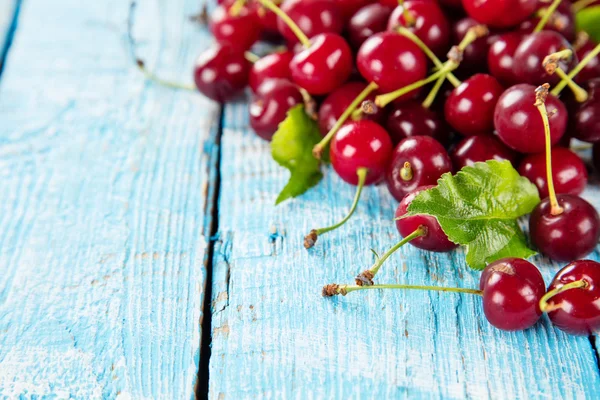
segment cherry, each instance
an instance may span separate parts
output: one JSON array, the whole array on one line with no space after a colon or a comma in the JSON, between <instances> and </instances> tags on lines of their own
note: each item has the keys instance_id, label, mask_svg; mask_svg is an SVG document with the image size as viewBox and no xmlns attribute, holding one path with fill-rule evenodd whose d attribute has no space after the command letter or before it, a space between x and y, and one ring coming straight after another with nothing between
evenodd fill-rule
<instances>
[{"instance_id":1,"label":"cherry","mask_svg":"<svg viewBox=\"0 0 600 400\"><path fill-rule=\"evenodd\" d=\"M557 74L551 75L547 73L543 65L544 58L549 55L564 50L573 50L570 44L563 36L556 32L550 31L541 31L526 35L517 48L514 55L514 72L521 82L537 85L547 82L554 86L561 79ZM577 63L577 58L574 54L568 62L563 59L559 60L558 67L563 71L568 73Z\"/></svg>"},{"instance_id":2,"label":"cherry","mask_svg":"<svg viewBox=\"0 0 600 400\"><path fill-rule=\"evenodd\" d=\"M497 102L494 114L494 124L500 139L508 146L517 151L524 153L536 153L543 152L545 148L544 125L534 104L536 96L534 86L526 84L520 84L511 87L502 94ZM565 133L567 121L567 110L563 103L550 93L546 101L547 107L549 112L551 143L556 144Z\"/></svg>"},{"instance_id":3,"label":"cherry","mask_svg":"<svg viewBox=\"0 0 600 400\"><path fill-rule=\"evenodd\" d=\"M482 37L477 39L466 47L463 53L463 60L458 69L459 72L481 72L487 70L487 57L490 45L489 44L489 37ZM452 33L453 43L459 43L465 36L468 30L479 23L473 19L468 17L464 17L454 22L452 26Z\"/></svg>"},{"instance_id":4,"label":"cherry","mask_svg":"<svg viewBox=\"0 0 600 400\"><path fill-rule=\"evenodd\" d=\"M202 53L197 60L194 69L194 77L195 83L199 91L207 97L222 103L236 96L247 85L250 66L243 53L227 45L216 44Z\"/></svg>"},{"instance_id":5,"label":"cherry","mask_svg":"<svg viewBox=\"0 0 600 400\"><path fill-rule=\"evenodd\" d=\"M373 1L369 0L334 0L338 8L341 12L344 20L345 21L349 20L358 10L368 5Z\"/></svg>"},{"instance_id":6,"label":"cherry","mask_svg":"<svg viewBox=\"0 0 600 400\"><path fill-rule=\"evenodd\" d=\"M543 30L550 30L560 33L567 41L572 42L575 40L575 16L569 1L561 1L558 5L545 25ZM541 14L546 12L550 3L541 0L537 0L537 4L536 6L537 12L531 17L523 22L519 26L519 30L526 33L532 33L541 19Z\"/></svg>"},{"instance_id":7,"label":"cherry","mask_svg":"<svg viewBox=\"0 0 600 400\"><path fill-rule=\"evenodd\" d=\"M582 103L575 103L571 110L570 133L573 137L586 142L593 143L600 142L600 78L589 80L586 85L588 96L587 100Z\"/></svg>"},{"instance_id":8,"label":"cherry","mask_svg":"<svg viewBox=\"0 0 600 400\"><path fill-rule=\"evenodd\" d=\"M256 12L258 16L262 32L263 32L263 39L276 42L282 39L278 29L278 19L277 15L273 12L264 7L263 8L260 4L256 4ZM275 4L279 4L281 1L274 1Z\"/></svg>"},{"instance_id":9,"label":"cherry","mask_svg":"<svg viewBox=\"0 0 600 400\"><path fill-rule=\"evenodd\" d=\"M583 192L587 183L588 175L584 162L580 159L578 155L566 148L558 147L553 147L552 152L553 178L556 193L561 194L579 194ZM542 198L548 197L549 193L547 184L546 169L546 161L544 152L530 155L523 159L519 167L519 173L536 185Z\"/></svg>"},{"instance_id":10,"label":"cherry","mask_svg":"<svg viewBox=\"0 0 600 400\"><path fill-rule=\"evenodd\" d=\"M600 297L600 263L589 260L579 260L570 263L557 273L548 288L548 293L540 303L541 307L546 310L552 323L560 329L570 334L577 335L590 335L596 333L600 328L600 308L598 304Z\"/></svg>"},{"instance_id":11,"label":"cherry","mask_svg":"<svg viewBox=\"0 0 600 400\"><path fill-rule=\"evenodd\" d=\"M398 143L393 152L392 159L387 170L386 177L387 186L394 198L401 201L405 195L414 190L420 186L432 185L436 184L441 175L452 170L451 160L443 146L433 138L428 136L414 136L405 139Z\"/></svg>"},{"instance_id":12,"label":"cherry","mask_svg":"<svg viewBox=\"0 0 600 400\"><path fill-rule=\"evenodd\" d=\"M281 4L280 9L292 19L306 36L310 38L323 33L334 33L338 34L342 32L344 22L340 11L336 3L331 0L286 0ZM297 36L284 20L278 18L278 28L282 36L292 45L300 41Z\"/></svg>"},{"instance_id":13,"label":"cherry","mask_svg":"<svg viewBox=\"0 0 600 400\"><path fill-rule=\"evenodd\" d=\"M393 11L389 19L387 29L390 31L396 31L399 26L403 26L407 28L423 41L436 55L443 55L449 50L450 28L447 18L439 7L436 2L425 0L405 0L402 5L398 5Z\"/></svg>"},{"instance_id":14,"label":"cherry","mask_svg":"<svg viewBox=\"0 0 600 400\"><path fill-rule=\"evenodd\" d=\"M600 55L596 55L590 60L576 76L577 81L581 82L585 82L591 79L595 78L600 77ZM590 36L585 35L583 39L580 43L575 45L576 47L576 54L579 60L583 60L588 54L592 53L596 45L589 37Z\"/></svg>"},{"instance_id":15,"label":"cherry","mask_svg":"<svg viewBox=\"0 0 600 400\"><path fill-rule=\"evenodd\" d=\"M530 328L538 321L542 313L540 309L539 303L545 293L545 283L539 270L532 264L524 259L514 258L503 258L488 265L484 270L480 279L480 288L483 292L483 307L486 318L496 328L507 331L516 331Z\"/></svg>"},{"instance_id":16,"label":"cherry","mask_svg":"<svg viewBox=\"0 0 600 400\"><path fill-rule=\"evenodd\" d=\"M479 22L494 28L507 28L517 25L526 19L535 11L537 0L462 0L463 7L469 16Z\"/></svg>"},{"instance_id":17,"label":"cherry","mask_svg":"<svg viewBox=\"0 0 600 400\"><path fill-rule=\"evenodd\" d=\"M269 54L261 58L252 65L249 76L249 85L253 92L256 92L259 86L266 80L276 78L291 79L289 65L293 56L292 52L286 50Z\"/></svg>"},{"instance_id":18,"label":"cherry","mask_svg":"<svg viewBox=\"0 0 600 400\"><path fill-rule=\"evenodd\" d=\"M230 6L224 5L218 5L211 16L210 29L217 42L230 46L239 51L244 51L250 48L258 39L261 33L260 26L260 22L256 11L248 7L242 7L236 11L234 16Z\"/></svg>"},{"instance_id":19,"label":"cherry","mask_svg":"<svg viewBox=\"0 0 600 400\"><path fill-rule=\"evenodd\" d=\"M499 140L495 137L491 135L479 135L469 137L464 139L455 146L450 153L452 163L456 171L461 169L466 166L471 166L477 162L483 162L494 159L500 161L507 160L513 163L516 161L517 154L506 146Z\"/></svg>"},{"instance_id":20,"label":"cherry","mask_svg":"<svg viewBox=\"0 0 600 400\"><path fill-rule=\"evenodd\" d=\"M359 49L362 44L370 37L375 34L386 30L388 20L393 8L377 3L373 3L360 8L355 14L351 16L346 28L349 41L351 45L354 49Z\"/></svg>"},{"instance_id":21,"label":"cherry","mask_svg":"<svg viewBox=\"0 0 600 400\"><path fill-rule=\"evenodd\" d=\"M277 130L278 126L285 118L289 109L298 104L303 104L303 97L296 85L285 79L269 79L262 83L259 87L255 96L249 105L250 125L257 135L264 139L269 141Z\"/></svg>"},{"instance_id":22,"label":"cherry","mask_svg":"<svg viewBox=\"0 0 600 400\"><path fill-rule=\"evenodd\" d=\"M439 3L443 6L451 9L451 11L457 10L462 11L463 6L462 4L462 0L439 0Z\"/></svg>"},{"instance_id":23,"label":"cherry","mask_svg":"<svg viewBox=\"0 0 600 400\"><path fill-rule=\"evenodd\" d=\"M348 108L352 102L368 85L361 82L348 82L331 92L321 104L318 114L318 120L320 132L325 135L330 131L341 116ZM361 119L368 119L377 122L381 121L384 116L384 109L377 108L374 114L361 114ZM366 97L369 100L373 101L376 95L372 94Z\"/></svg>"},{"instance_id":24,"label":"cherry","mask_svg":"<svg viewBox=\"0 0 600 400\"><path fill-rule=\"evenodd\" d=\"M467 136L476 135L491 132L494 126L494 110L499 98L503 91L503 88L493 76L485 74L476 74L465 81L459 86L452 91L445 104L444 113L447 122L460 133Z\"/></svg>"},{"instance_id":25,"label":"cherry","mask_svg":"<svg viewBox=\"0 0 600 400\"><path fill-rule=\"evenodd\" d=\"M410 100L393 105L386 120L385 127L395 145L405 138L416 136L431 136L439 142L443 144L447 143L449 139L449 132L443 120L434 112L424 107L419 102Z\"/></svg>"},{"instance_id":26,"label":"cherry","mask_svg":"<svg viewBox=\"0 0 600 400\"><path fill-rule=\"evenodd\" d=\"M519 32L509 32L490 38L490 45L487 56L488 69L492 75L505 85L510 85L519 83L519 78L515 75L514 68L514 55L523 38L523 34Z\"/></svg>"},{"instance_id":27,"label":"cherry","mask_svg":"<svg viewBox=\"0 0 600 400\"><path fill-rule=\"evenodd\" d=\"M445 252L453 250L458 246L449 240L439 224L436 218L428 215L417 215L404 218L400 218L408 212L408 207L417 195L424 190L430 189L435 186L421 186L406 195L399 204L395 213L396 225L399 233L405 238L412 234L420 227L425 227L425 233L411 240L410 243L418 248L430 251L441 252Z\"/></svg>"}]
</instances>

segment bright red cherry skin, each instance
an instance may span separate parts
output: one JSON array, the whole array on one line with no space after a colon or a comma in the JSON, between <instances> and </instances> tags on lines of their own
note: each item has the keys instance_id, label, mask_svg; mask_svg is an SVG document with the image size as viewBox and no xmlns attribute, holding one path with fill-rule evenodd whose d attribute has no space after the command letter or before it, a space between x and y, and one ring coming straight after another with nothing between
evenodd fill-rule
<instances>
[{"instance_id":1,"label":"bright red cherry skin","mask_svg":"<svg viewBox=\"0 0 600 400\"><path fill-rule=\"evenodd\" d=\"M534 209L530 216L529 224L531 241L541 252L555 261L566 262L582 258L594 250L600 238L600 217L594 207L585 200L578 196L567 194L557 195L559 205L564 209L560 215L552 215L550 211L551 208L549 198L545 198Z\"/></svg>"},{"instance_id":2,"label":"bright red cherry skin","mask_svg":"<svg viewBox=\"0 0 600 400\"><path fill-rule=\"evenodd\" d=\"M240 51L244 51L250 48L258 39L261 33L260 22L255 10L248 7L242 7L237 15L233 16L229 11L229 6L223 5L219 5L212 13L209 27L217 42L230 46Z\"/></svg>"},{"instance_id":3,"label":"bright red cherry skin","mask_svg":"<svg viewBox=\"0 0 600 400\"><path fill-rule=\"evenodd\" d=\"M490 324L499 329L507 331L516 331L528 329L538 321L542 313L539 306L539 302L545 293L545 283L539 270L531 263L523 259L515 258L504 258L491 263L484 269L480 279L480 288L483 292L483 305L484 313Z\"/></svg>"},{"instance_id":4,"label":"bright red cherry skin","mask_svg":"<svg viewBox=\"0 0 600 400\"><path fill-rule=\"evenodd\" d=\"M508 28L519 24L531 15L535 11L537 0L462 0L463 6L469 16L479 22L493 28Z\"/></svg>"},{"instance_id":5,"label":"bright red cherry skin","mask_svg":"<svg viewBox=\"0 0 600 400\"><path fill-rule=\"evenodd\" d=\"M411 100L395 104L393 104L386 120L385 127L395 145L405 138L416 136L431 136L439 142L443 144L448 144L450 132L442 119L433 111L424 107L417 101Z\"/></svg>"},{"instance_id":6,"label":"bright red cherry skin","mask_svg":"<svg viewBox=\"0 0 600 400\"><path fill-rule=\"evenodd\" d=\"M318 34L329 33L334 33L338 34L342 32L344 24L343 17L336 3L332 0L285 0L280 7L299 27L307 37L312 38ZM278 18L278 28L282 36L292 45L298 42L298 38L289 27L282 19Z\"/></svg>"},{"instance_id":7,"label":"bright red cherry skin","mask_svg":"<svg viewBox=\"0 0 600 400\"><path fill-rule=\"evenodd\" d=\"M589 63L585 65L583 69L579 72L575 78L579 82L585 82L594 78L600 78L600 55L596 55L598 56L592 58ZM585 57L591 52L592 52L596 45L588 36L585 41L576 47L576 54L579 60L581 60Z\"/></svg>"},{"instance_id":8,"label":"bright red cherry skin","mask_svg":"<svg viewBox=\"0 0 600 400\"><path fill-rule=\"evenodd\" d=\"M522 33L513 31L494 36L490 40L490 45L487 56L488 69L492 75L498 79L498 81L507 86L519 83L519 78L515 75L514 66L514 55L524 36Z\"/></svg>"},{"instance_id":9,"label":"bright red cherry skin","mask_svg":"<svg viewBox=\"0 0 600 400\"><path fill-rule=\"evenodd\" d=\"M408 236L418 229L422 225L428 230L426 234L410 241L411 244L420 249L437 252L446 252L452 250L459 246L449 240L439 224L436 218L428 215L416 215L396 220L396 226L399 233L404 237ZM424 190L430 189L435 186L422 186L412 191L405 196L399 204L395 213L395 218L399 218L405 215L408 211L408 207L417 195Z\"/></svg>"},{"instance_id":10,"label":"bright red cherry skin","mask_svg":"<svg viewBox=\"0 0 600 400\"><path fill-rule=\"evenodd\" d=\"M414 136L402 140L395 148L392 156L392 160L387 170L386 181L388 188L395 199L401 201L405 195L421 186L435 185L442 174L453 171L451 161L446 151L442 145L430 136ZM401 171L407 161L410 165L412 170L412 178L408 179L403 179Z\"/></svg>"},{"instance_id":11,"label":"bright red cherry skin","mask_svg":"<svg viewBox=\"0 0 600 400\"><path fill-rule=\"evenodd\" d=\"M493 131L494 125L494 110L500 96L504 90L500 84L493 76L485 74L475 74L453 90L445 103L444 112L446 120L453 128L463 135L469 136L487 133Z\"/></svg>"},{"instance_id":12,"label":"bright red cherry skin","mask_svg":"<svg viewBox=\"0 0 600 400\"><path fill-rule=\"evenodd\" d=\"M577 195L582 193L588 181L588 174L584 163L578 155L568 149L560 147L554 147L551 154L553 179L555 192L559 194L570 194ZM541 198L549 197L546 174L546 164L545 153L531 154L522 160L519 169L519 174L527 178L537 186Z\"/></svg>"},{"instance_id":13,"label":"bright red cherry skin","mask_svg":"<svg viewBox=\"0 0 600 400\"><path fill-rule=\"evenodd\" d=\"M435 53L440 56L445 54L449 50L450 30L450 26L446 17L443 12L435 1L425 0L406 0L403 5L398 5L393 11L389 19L387 30L395 32L398 27L402 26L406 27L410 30L418 37ZM405 17L405 9L414 19L414 24L407 24Z\"/></svg>"},{"instance_id":14,"label":"bright red cherry skin","mask_svg":"<svg viewBox=\"0 0 600 400\"><path fill-rule=\"evenodd\" d=\"M458 67L458 71L468 73L483 72L487 70L487 57L490 45L489 42L489 37L482 37L477 39L465 48L460 66ZM465 17L455 21L452 25L452 43L459 43L464 37L469 29L479 24L473 18Z\"/></svg>"},{"instance_id":15,"label":"bright red cherry skin","mask_svg":"<svg viewBox=\"0 0 600 400\"><path fill-rule=\"evenodd\" d=\"M540 153L545 151L545 133L542 118L534 104L536 87L528 84L519 84L509 88L499 97L494 113L494 125L500 139L509 147L519 152L526 153ZM553 145L559 142L566 130L567 124L567 110L563 103L550 93L546 100L546 108L549 114L549 120L551 141Z\"/></svg>"},{"instance_id":16,"label":"bright red cherry skin","mask_svg":"<svg viewBox=\"0 0 600 400\"><path fill-rule=\"evenodd\" d=\"M491 135L480 135L468 137L459 142L451 151L450 156L456 172L466 166L471 166L478 162L484 162L488 160L496 160L500 161L507 160L514 164L517 157L516 153L506 146L499 140L495 137Z\"/></svg>"},{"instance_id":17,"label":"bright red cherry skin","mask_svg":"<svg viewBox=\"0 0 600 400\"><path fill-rule=\"evenodd\" d=\"M195 83L199 91L207 97L216 101L223 103L237 96L244 88L248 83L250 64L245 58L243 53L229 46L225 45L216 44L203 52L196 61L194 69L194 77Z\"/></svg>"},{"instance_id":18,"label":"bright red cherry skin","mask_svg":"<svg viewBox=\"0 0 600 400\"><path fill-rule=\"evenodd\" d=\"M373 121L365 120L346 123L337 133L331 142L330 149L330 157L333 168L344 181L354 185L358 184L357 169L367 167L368 171L365 183L367 185L377 183L382 180L391 157L392 149L392 144L388 134L382 127Z\"/></svg>"},{"instance_id":19,"label":"bright red cherry skin","mask_svg":"<svg viewBox=\"0 0 600 400\"><path fill-rule=\"evenodd\" d=\"M252 65L249 75L249 85L253 92L256 92L259 86L267 79L278 79L278 78L291 80L291 75L289 65L294 54L288 50L269 54L261 58Z\"/></svg>"},{"instance_id":20,"label":"bright red cherry skin","mask_svg":"<svg viewBox=\"0 0 600 400\"><path fill-rule=\"evenodd\" d=\"M370 37L375 34L386 30L389 17L392 11L392 8L378 3L374 3L365 6L358 10L350 19L346 28L348 38L350 43L353 48L358 50L363 43Z\"/></svg>"},{"instance_id":21,"label":"bright red cherry skin","mask_svg":"<svg viewBox=\"0 0 600 400\"><path fill-rule=\"evenodd\" d=\"M585 84L588 94L588 99L582 103L575 103L571 111L570 129L569 132L572 136L580 140L590 143L595 143L600 142L600 77L590 80Z\"/></svg>"},{"instance_id":22,"label":"bright red cherry skin","mask_svg":"<svg viewBox=\"0 0 600 400\"><path fill-rule=\"evenodd\" d=\"M285 119L289 109L298 104L303 104L303 97L296 85L289 81L284 79L269 79L262 83L252 101L249 105L250 124L255 133L263 139L270 141L278 126Z\"/></svg>"},{"instance_id":23,"label":"bright red cherry skin","mask_svg":"<svg viewBox=\"0 0 600 400\"><path fill-rule=\"evenodd\" d=\"M409 39L394 32L383 32L374 35L367 39L360 48L357 55L357 66L360 73L366 81L376 83L381 93L391 92L425 78L427 73L427 60L420 48ZM407 99L413 97L419 91L413 91L401 97Z\"/></svg>"},{"instance_id":24,"label":"bright red cherry skin","mask_svg":"<svg viewBox=\"0 0 600 400\"><path fill-rule=\"evenodd\" d=\"M558 272L549 286L548 291L556 289L575 281L584 280L587 285L585 287L569 289L550 298L547 304L560 307L547 313L551 322L561 330L573 335L590 335L596 333L600 330L600 263L590 260L579 260L570 263Z\"/></svg>"},{"instance_id":25,"label":"bright red cherry skin","mask_svg":"<svg viewBox=\"0 0 600 400\"><path fill-rule=\"evenodd\" d=\"M367 85L361 82L347 82L330 93L321 104L318 114L318 122L320 131L324 136L329 132L354 99L363 91ZM378 122L382 121L385 115L385 109L378 108L375 114L370 115L362 114L361 119L366 119ZM375 93L373 93L366 98L374 102Z\"/></svg>"},{"instance_id":26,"label":"bright red cherry skin","mask_svg":"<svg viewBox=\"0 0 600 400\"><path fill-rule=\"evenodd\" d=\"M517 48L514 55L514 64L515 74L521 82L528 83L534 85L540 85L547 83L554 85L560 81L558 74L549 75L542 66L544 58L549 55L559 51L568 49L573 51L573 57L568 61L559 61L558 65L563 71L568 73L578 62L576 55L568 41L563 36L556 32L550 31L542 31L526 35Z\"/></svg>"},{"instance_id":27,"label":"bright red cherry skin","mask_svg":"<svg viewBox=\"0 0 600 400\"><path fill-rule=\"evenodd\" d=\"M317 35L311 39L310 47L302 50L295 55L290 63L291 76L296 83L313 95L319 95L328 94L347 80L352 71L353 65L352 52L345 40L340 36L336 34L327 33Z\"/></svg>"},{"instance_id":28,"label":"bright red cherry skin","mask_svg":"<svg viewBox=\"0 0 600 400\"><path fill-rule=\"evenodd\" d=\"M562 1L556 9L546 24L544 30L554 31L560 34L569 42L573 42L575 39L575 18L570 1ZM537 12L519 25L519 30L526 33L532 33L535 28L541 19L538 13L545 12L551 3L545 2L538 0L537 3Z\"/></svg>"}]
</instances>

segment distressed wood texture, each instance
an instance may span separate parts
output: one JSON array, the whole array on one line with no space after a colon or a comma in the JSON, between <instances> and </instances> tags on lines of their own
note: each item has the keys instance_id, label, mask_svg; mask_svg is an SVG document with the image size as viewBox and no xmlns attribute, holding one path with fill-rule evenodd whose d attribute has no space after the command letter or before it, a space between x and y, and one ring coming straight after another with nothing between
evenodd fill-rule
<instances>
[{"instance_id":1,"label":"distressed wood texture","mask_svg":"<svg viewBox=\"0 0 600 400\"><path fill-rule=\"evenodd\" d=\"M345 215L355 190L344 183L328 168L325 180L308 194L274 208L274 199L289 175L269 159L269 146L249 133L246 107L240 105L226 108L222 145L221 186L219 209L220 238L215 253L213 292L212 349L210 364L210 399L295 398L438 398L472 399L600 398L600 381L595 351L587 337L571 337L552 327L546 317L534 329L509 334L492 328L485 319L479 296L442 293L387 291L349 294L346 298L323 299L320 292L322 285L333 282L351 283L354 276L372 263L371 247L382 253L399 239L392 219L396 204L385 187L367 188L356 214L344 228L321 238L314 249L307 251L302 247L302 238L311 228L332 223ZM378 276L378 281L420 284L478 287L479 273L465 268L461 251L450 254L429 253L407 246L391 258ZM547 283L559 267L536 257Z\"/></svg>"},{"instance_id":2,"label":"distressed wood texture","mask_svg":"<svg viewBox=\"0 0 600 400\"><path fill-rule=\"evenodd\" d=\"M216 160L219 107L194 93L165 89L145 81L134 66L127 44L128 1L24 0L15 37L5 64L0 96L0 398L138 399L142 398L193 399L198 368L208 227ZM189 80L192 61L210 39L207 33L188 21L189 16L198 12L198 0L139 0L134 33L148 65L166 77Z\"/></svg>"}]
</instances>

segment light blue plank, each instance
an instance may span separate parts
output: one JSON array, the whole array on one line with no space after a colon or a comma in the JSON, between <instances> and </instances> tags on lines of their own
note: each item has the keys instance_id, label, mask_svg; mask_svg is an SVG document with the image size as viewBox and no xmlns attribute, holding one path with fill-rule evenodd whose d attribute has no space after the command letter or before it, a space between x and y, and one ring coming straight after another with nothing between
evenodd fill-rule
<instances>
[{"instance_id":1,"label":"light blue plank","mask_svg":"<svg viewBox=\"0 0 600 400\"><path fill-rule=\"evenodd\" d=\"M16 8L17 4L17 0L0 0L0 66L2 65L3 57L11 29L13 22Z\"/></svg>"},{"instance_id":2,"label":"light blue plank","mask_svg":"<svg viewBox=\"0 0 600 400\"><path fill-rule=\"evenodd\" d=\"M302 247L303 236L312 228L337 221L346 211L355 192L327 169L325 180L307 195L274 208L275 197L287 178L287 173L270 160L268 145L248 132L246 106L226 107L225 127L222 145L220 216L220 240L215 253L212 356L210 362L210 399L292 398L423 398L474 399L600 398L600 381L595 356L587 337L569 337L553 328L547 319L526 332L506 333L493 328L485 321L480 298L470 295L398 291L354 293L344 298L322 299L320 292L322 285L334 282L351 284L353 276L373 263L369 247L382 252L399 239L392 220L396 205L385 187L367 189L355 216L342 230L323 237L311 252ZM378 281L470 287L478 287L479 273L468 270L463 264L463 253L432 254L407 246L391 258L378 277ZM558 267L536 258L548 283Z\"/></svg>"},{"instance_id":3,"label":"light blue plank","mask_svg":"<svg viewBox=\"0 0 600 400\"><path fill-rule=\"evenodd\" d=\"M19 24L0 86L0 322L0 398L139 399L143 398L192 399L198 367L205 273L207 196L213 191L207 177L214 173L215 139L219 107L194 93L178 92L145 82L129 57L126 39L128 1L24 0ZM210 39L207 32L188 22L188 17L198 11L198 0L149 0L138 2L135 35L148 65L164 77L190 81L192 61Z\"/></svg>"}]
</instances>

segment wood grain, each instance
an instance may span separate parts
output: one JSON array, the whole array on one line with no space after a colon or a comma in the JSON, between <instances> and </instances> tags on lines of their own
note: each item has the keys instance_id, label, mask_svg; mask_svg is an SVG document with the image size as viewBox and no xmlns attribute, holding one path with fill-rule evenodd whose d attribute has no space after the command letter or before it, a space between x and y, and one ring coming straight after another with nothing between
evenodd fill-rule
<instances>
[{"instance_id":1,"label":"wood grain","mask_svg":"<svg viewBox=\"0 0 600 400\"><path fill-rule=\"evenodd\" d=\"M134 66L126 41L128 1L24 0L19 23L0 86L0 316L0 398L157 399L192 399L198 368L208 222L210 217L208 197L214 188L209 176L214 174L219 107L195 93L169 90L145 81ZM199 8L197 0L148 0L139 2L134 33L147 64L166 78L189 81L192 61L210 39L207 31L187 21Z\"/></svg>"},{"instance_id":2,"label":"wood grain","mask_svg":"<svg viewBox=\"0 0 600 400\"><path fill-rule=\"evenodd\" d=\"M221 194L219 205L220 238L215 253L213 292L212 356L210 362L210 399L297 398L421 398L475 399L596 398L600 397L600 381L595 353L587 337L571 337L552 327L546 317L534 328L524 332L508 333L493 329L484 318L480 297L442 293L388 291L350 294L346 297L325 300L320 293L322 285L333 282L351 283L354 276L372 263L371 247L381 252L399 240L392 218L396 205L384 186L367 188L356 214L344 228L321 238L314 249L307 251L302 247L302 238L310 229L336 221L345 214L355 190L343 182L328 168L323 182L305 196L273 207L277 193L287 180L288 173L269 159L269 145L249 133L246 106L240 105L226 107L224 135L222 139ZM466 269L462 252L447 254L429 253L407 246L391 258L378 277L378 281L470 287L478 287L479 273ZM548 282L559 267L539 257L534 260ZM597 187L586 197L598 199Z\"/></svg>"}]
</instances>

